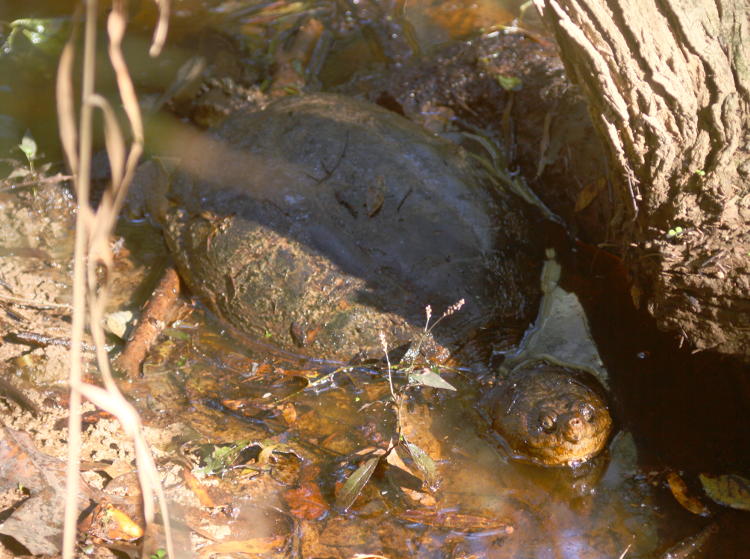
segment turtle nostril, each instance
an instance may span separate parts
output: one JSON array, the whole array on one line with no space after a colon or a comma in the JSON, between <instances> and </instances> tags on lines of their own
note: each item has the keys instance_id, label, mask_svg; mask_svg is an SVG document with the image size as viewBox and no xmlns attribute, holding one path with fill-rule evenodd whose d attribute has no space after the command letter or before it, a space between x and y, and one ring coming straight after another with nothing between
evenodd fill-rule
<instances>
[{"instance_id":1,"label":"turtle nostril","mask_svg":"<svg viewBox=\"0 0 750 559\"><path fill-rule=\"evenodd\" d=\"M564 433L565 438L569 441L575 443L579 442L582 438L583 420L579 417L576 416L569 419L566 426Z\"/></svg>"}]
</instances>

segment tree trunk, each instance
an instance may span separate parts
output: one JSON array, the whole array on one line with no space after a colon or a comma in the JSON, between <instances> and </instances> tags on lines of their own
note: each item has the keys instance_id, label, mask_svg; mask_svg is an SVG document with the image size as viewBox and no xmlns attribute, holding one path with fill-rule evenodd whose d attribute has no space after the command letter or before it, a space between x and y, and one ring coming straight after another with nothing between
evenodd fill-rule
<instances>
[{"instance_id":1,"label":"tree trunk","mask_svg":"<svg viewBox=\"0 0 750 559\"><path fill-rule=\"evenodd\" d=\"M586 95L594 124L609 149L612 178L620 197L612 220L634 275L633 299L646 306L662 328L675 331L698 350L711 349L750 360L750 92L750 0L534 0L557 40L569 77L580 86Z\"/></svg>"}]
</instances>

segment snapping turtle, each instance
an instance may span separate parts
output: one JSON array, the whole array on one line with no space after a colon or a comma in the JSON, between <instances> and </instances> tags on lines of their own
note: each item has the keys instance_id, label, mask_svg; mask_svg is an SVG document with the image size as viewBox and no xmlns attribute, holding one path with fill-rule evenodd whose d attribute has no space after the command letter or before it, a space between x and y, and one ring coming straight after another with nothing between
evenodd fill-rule
<instances>
[{"instance_id":1,"label":"snapping turtle","mask_svg":"<svg viewBox=\"0 0 750 559\"><path fill-rule=\"evenodd\" d=\"M183 279L214 311L242 331L270 341L281 348L324 358L348 359L359 353L383 355L379 332L383 332L392 347L409 343L424 332L426 304L439 311L464 298L465 307L435 328L431 357L441 358L477 336L497 345L514 344L533 317L539 300L538 276L541 265L541 247L535 242L533 222L524 203L511 194L494 189L467 153L451 142L430 134L401 116L374 105L331 93L284 98L261 111L235 113L214 132L214 142L185 147L181 172L173 177L166 203L158 210L168 243Z\"/></svg>"},{"instance_id":2,"label":"snapping turtle","mask_svg":"<svg viewBox=\"0 0 750 559\"><path fill-rule=\"evenodd\" d=\"M514 453L527 460L548 466L575 465L585 462L600 452L608 440L612 425L612 420L600 385L588 373L541 361L534 361L519 365L510 372L490 394L487 400L493 427L508 442Z\"/></svg>"},{"instance_id":3,"label":"snapping turtle","mask_svg":"<svg viewBox=\"0 0 750 559\"><path fill-rule=\"evenodd\" d=\"M542 248L534 236L534 222L525 203L511 193L497 190L463 149L380 107L333 94L317 94L277 100L262 111L236 113L214 132L212 141L185 147L181 172L174 176L167 193L152 210L159 217L183 280L219 315L250 336L267 338L280 348L327 358L348 359L360 353L382 356L381 331L392 346L405 345L425 334L425 305L440 309L465 299L462 310L445 318L423 345L429 357L436 360L475 345L497 350L516 346L538 307ZM566 383L562 376L533 370L511 380L514 390L499 394L497 410L508 410L495 418L495 426L517 450L546 465L587 459L601 444L599 431L584 454L573 452L571 438L591 436L590 431L572 429L576 419L567 420L562 437L537 428L525 415L539 412L533 402ZM582 417L604 405L602 401L592 399L589 406L578 409ZM555 399L554 406L573 405ZM543 444L558 445L544 451Z\"/></svg>"}]
</instances>

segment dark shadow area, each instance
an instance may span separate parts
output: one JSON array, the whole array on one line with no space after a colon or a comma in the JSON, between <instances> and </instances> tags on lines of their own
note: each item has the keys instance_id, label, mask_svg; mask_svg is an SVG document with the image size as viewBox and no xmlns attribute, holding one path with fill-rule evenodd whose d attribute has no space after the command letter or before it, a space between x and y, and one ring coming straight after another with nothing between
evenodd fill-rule
<instances>
[{"instance_id":1,"label":"dark shadow area","mask_svg":"<svg viewBox=\"0 0 750 559\"><path fill-rule=\"evenodd\" d=\"M612 399L622 427L633 434L642 471L660 474L668 470L680 472L693 496L703 495L697 474L729 474L750 475L750 430L747 423L750 412L750 368L740 362L709 352L693 353L689 347L681 347L676 335L659 331L647 312L635 309L630 296L630 284L621 261L605 252L589 246L579 245L565 254L563 286L576 292L585 307L594 338L611 378ZM704 495L701 500L709 504L719 530L706 541L708 557L741 557L750 544L750 517L744 512L712 504ZM708 524L708 520L689 513L678 504L664 483L660 497L662 513L674 519L674 533L689 537L699 534Z\"/></svg>"},{"instance_id":2,"label":"dark shadow area","mask_svg":"<svg viewBox=\"0 0 750 559\"><path fill-rule=\"evenodd\" d=\"M750 471L750 430L746 427L750 411L750 367L739 362L710 352L692 353L690 348L680 346L676 335L659 331L647 314L634 308L629 292L630 285L619 261L607 253L580 246L566 257L574 272L565 276L564 287L574 289L584 304L596 342L612 378L612 391L626 428L633 430L639 443L643 463L652 466L665 465L694 472L741 473Z\"/></svg>"}]
</instances>

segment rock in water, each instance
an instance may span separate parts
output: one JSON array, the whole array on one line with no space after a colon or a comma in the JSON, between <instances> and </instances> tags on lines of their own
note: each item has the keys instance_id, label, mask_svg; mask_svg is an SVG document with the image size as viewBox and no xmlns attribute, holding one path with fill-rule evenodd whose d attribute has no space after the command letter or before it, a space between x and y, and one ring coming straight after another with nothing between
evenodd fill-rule
<instances>
[{"instance_id":1,"label":"rock in water","mask_svg":"<svg viewBox=\"0 0 750 559\"><path fill-rule=\"evenodd\" d=\"M461 311L445 319L433 332L432 356L443 357L477 337L503 348L517 342L537 311L542 250L534 240L534 227L524 203L512 194L498 190L461 148L378 106L330 93L285 98L262 111L236 113L214 132L212 146L186 147L183 170L174 177L162 217L168 243L184 280L216 313L243 331L287 349L320 357L347 359L360 352L383 355L378 333L383 332L391 347L411 342L424 331L426 304L437 314L460 299L467 301Z\"/></svg>"}]
</instances>

